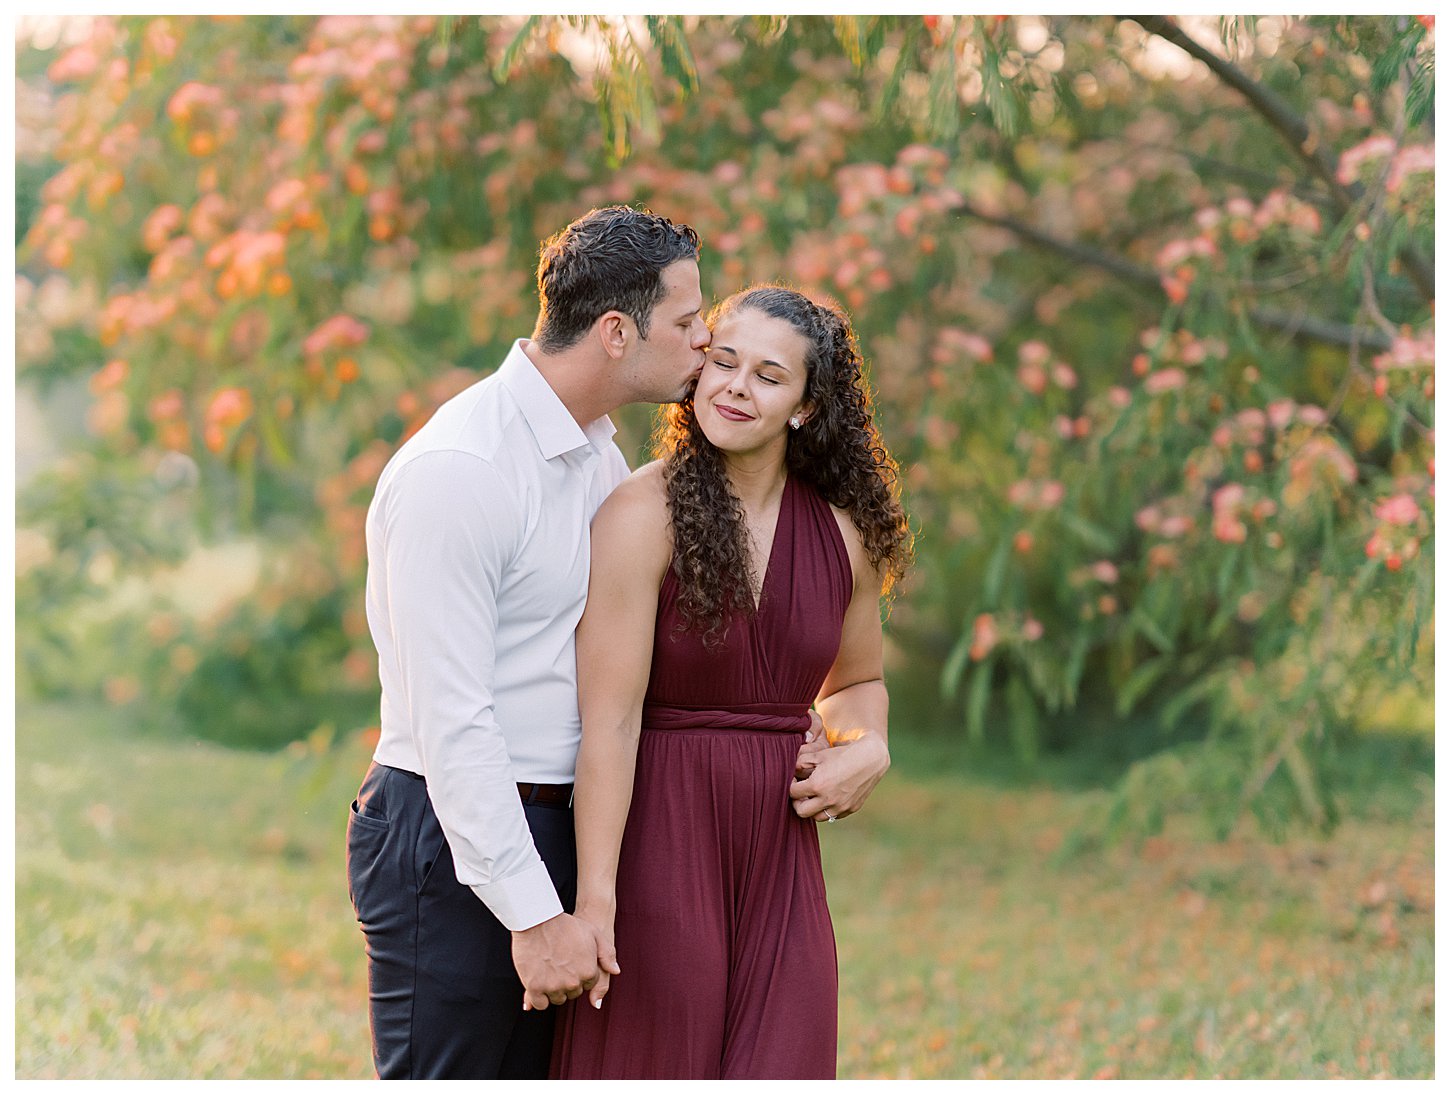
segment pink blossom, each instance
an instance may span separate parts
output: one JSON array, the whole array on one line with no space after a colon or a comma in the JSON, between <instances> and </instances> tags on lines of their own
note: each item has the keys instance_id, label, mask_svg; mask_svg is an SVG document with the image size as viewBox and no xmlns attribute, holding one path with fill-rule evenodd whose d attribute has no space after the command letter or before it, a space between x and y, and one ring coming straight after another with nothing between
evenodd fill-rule
<instances>
[{"instance_id":1,"label":"pink blossom","mask_svg":"<svg viewBox=\"0 0 1450 1095\"><path fill-rule=\"evenodd\" d=\"M164 204L152 211L143 222L142 235L143 244L149 252L155 253L160 251L174 232L181 227L185 217L179 206L172 204Z\"/></svg>"},{"instance_id":2,"label":"pink blossom","mask_svg":"<svg viewBox=\"0 0 1450 1095\"><path fill-rule=\"evenodd\" d=\"M1097 581L1107 584L1115 583L1120 575L1118 569L1110 560L1101 560L1091 565L1090 573Z\"/></svg>"},{"instance_id":3,"label":"pink blossom","mask_svg":"<svg viewBox=\"0 0 1450 1095\"><path fill-rule=\"evenodd\" d=\"M1151 374L1144 380L1144 388L1151 394L1157 394L1182 388L1187 382L1187 374L1181 369L1171 367Z\"/></svg>"},{"instance_id":4,"label":"pink blossom","mask_svg":"<svg viewBox=\"0 0 1450 1095\"><path fill-rule=\"evenodd\" d=\"M945 166L946 156L943 151L931 145L919 144L913 144L905 147L897 154L897 162L907 167L918 166Z\"/></svg>"},{"instance_id":5,"label":"pink blossom","mask_svg":"<svg viewBox=\"0 0 1450 1095\"><path fill-rule=\"evenodd\" d=\"M1128 389L1120 385L1114 385L1108 391L1107 395L1110 403L1114 406L1120 408L1125 408L1131 404L1132 400L1132 394Z\"/></svg>"},{"instance_id":6,"label":"pink blossom","mask_svg":"<svg viewBox=\"0 0 1450 1095\"><path fill-rule=\"evenodd\" d=\"M943 345L957 349L976 361L986 362L993 360L993 351L990 342L979 334L948 326L939 332L938 341Z\"/></svg>"},{"instance_id":7,"label":"pink blossom","mask_svg":"<svg viewBox=\"0 0 1450 1095\"><path fill-rule=\"evenodd\" d=\"M205 417L208 425L233 426L243 421L252 414L253 404L251 393L246 389L234 387L220 389L213 397L206 410Z\"/></svg>"},{"instance_id":8,"label":"pink blossom","mask_svg":"<svg viewBox=\"0 0 1450 1095\"><path fill-rule=\"evenodd\" d=\"M1065 363L1057 362L1052 367L1052 379L1061 388L1070 390L1076 387L1078 382L1077 375L1073 369Z\"/></svg>"},{"instance_id":9,"label":"pink blossom","mask_svg":"<svg viewBox=\"0 0 1450 1095\"><path fill-rule=\"evenodd\" d=\"M1044 343L1038 340L1029 340L1020 346L1018 352L1019 360L1022 364L1041 367L1046 365L1051 356L1051 351Z\"/></svg>"},{"instance_id":10,"label":"pink blossom","mask_svg":"<svg viewBox=\"0 0 1450 1095\"><path fill-rule=\"evenodd\" d=\"M1055 430L1060 437L1065 440L1069 440L1073 437L1074 427L1072 419L1064 415L1059 415L1054 418L1053 426Z\"/></svg>"},{"instance_id":11,"label":"pink blossom","mask_svg":"<svg viewBox=\"0 0 1450 1095\"><path fill-rule=\"evenodd\" d=\"M1215 490L1212 499L1212 504L1215 511L1233 510L1244 498L1244 487L1237 483L1229 483Z\"/></svg>"},{"instance_id":12,"label":"pink blossom","mask_svg":"<svg viewBox=\"0 0 1450 1095\"><path fill-rule=\"evenodd\" d=\"M1364 162L1392 155L1395 151L1395 141L1391 136L1381 134L1370 137L1348 150L1341 156L1337 176L1340 183L1347 185L1355 181L1360 167Z\"/></svg>"},{"instance_id":13,"label":"pink blossom","mask_svg":"<svg viewBox=\"0 0 1450 1095\"><path fill-rule=\"evenodd\" d=\"M1395 155L1385 186L1386 191L1392 194L1398 192L1407 176L1414 174L1433 172L1435 165L1433 144L1406 146Z\"/></svg>"},{"instance_id":14,"label":"pink blossom","mask_svg":"<svg viewBox=\"0 0 1450 1095\"><path fill-rule=\"evenodd\" d=\"M973 641L970 652L973 660L980 660L988 654L996 644L998 637L995 621L990 614L984 613L977 616L973 624Z\"/></svg>"},{"instance_id":15,"label":"pink blossom","mask_svg":"<svg viewBox=\"0 0 1450 1095\"><path fill-rule=\"evenodd\" d=\"M83 80L94 74L99 66L99 59L93 47L88 43L83 43L68 50L48 67L47 74L49 80L55 83L60 83Z\"/></svg>"},{"instance_id":16,"label":"pink blossom","mask_svg":"<svg viewBox=\"0 0 1450 1095\"><path fill-rule=\"evenodd\" d=\"M1240 411L1236 416L1236 421L1248 431L1262 431L1268 420L1266 414L1258 408L1252 407Z\"/></svg>"},{"instance_id":17,"label":"pink blossom","mask_svg":"<svg viewBox=\"0 0 1450 1095\"><path fill-rule=\"evenodd\" d=\"M1159 533L1164 537L1170 539L1180 538L1193 529L1194 523L1192 518L1184 515L1171 515L1164 518L1159 527Z\"/></svg>"},{"instance_id":18,"label":"pink blossom","mask_svg":"<svg viewBox=\"0 0 1450 1095\"><path fill-rule=\"evenodd\" d=\"M1425 365L1433 365L1434 357L1434 336L1431 330L1414 337L1397 336L1392 342L1390 350L1376 357L1373 362L1375 368L1382 371L1391 368L1414 368Z\"/></svg>"},{"instance_id":19,"label":"pink blossom","mask_svg":"<svg viewBox=\"0 0 1450 1095\"><path fill-rule=\"evenodd\" d=\"M717 164L713 172L716 181L723 185L730 186L741 180L744 174L744 169L739 163L727 160Z\"/></svg>"},{"instance_id":20,"label":"pink blossom","mask_svg":"<svg viewBox=\"0 0 1450 1095\"><path fill-rule=\"evenodd\" d=\"M1227 449L1232 441L1232 431L1228 425L1224 424L1215 428L1211 436L1211 440L1215 447L1222 449Z\"/></svg>"},{"instance_id":21,"label":"pink blossom","mask_svg":"<svg viewBox=\"0 0 1450 1095\"><path fill-rule=\"evenodd\" d=\"M275 184L269 191L265 199L266 209L275 214L280 214L289 210L306 195L307 187L303 180L296 178L286 178Z\"/></svg>"},{"instance_id":22,"label":"pink blossom","mask_svg":"<svg viewBox=\"0 0 1450 1095\"><path fill-rule=\"evenodd\" d=\"M1247 537L1247 527L1236 518L1229 517L1216 518L1213 524L1213 534L1220 541L1226 543L1243 543Z\"/></svg>"},{"instance_id":23,"label":"pink blossom","mask_svg":"<svg viewBox=\"0 0 1450 1095\"><path fill-rule=\"evenodd\" d=\"M1267 407L1267 417L1270 424L1276 429L1282 430L1293 421L1295 410L1295 404L1293 400L1284 399L1273 402Z\"/></svg>"},{"instance_id":24,"label":"pink blossom","mask_svg":"<svg viewBox=\"0 0 1450 1095\"><path fill-rule=\"evenodd\" d=\"M1010 504L1029 510L1043 510L1053 508L1060 504L1065 496L1065 489L1060 482L1053 480L1037 480L1025 479L1016 481L1008 488L1006 497Z\"/></svg>"},{"instance_id":25,"label":"pink blossom","mask_svg":"<svg viewBox=\"0 0 1450 1095\"><path fill-rule=\"evenodd\" d=\"M366 325L348 314L337 314L325 321L312 331L304 341L303 348L305 354L312 356L334 347L344 347L358 345L367 339L370 328Z\"/></svg>"},{"instance_id":26,"label":"pink blossom","mask_svg":"<svg viewBox=\"0 0 1450 1095\"><path fill-rule=\"evenodd\" d=\"M1318 469L1324 469L1330 479L1345 484L1356 482L1359 474L1353 460L1336 441L1324 435L1315 435L1303 444L1289 464L1290 478L1302 484L1309 480Z\"/></svg>"},{"instance_id":27,"label":"pink blossom","mask_svg":"<svg viewBox=\"0 0 1450 1095\"><path fill-rule=\"evenodd\" d=\"M1139 510L1135 516L1135 522L1142 531L1151 534L1157 531L1162 521L1162 515L1158 508L1150 505Z\"/></svg>"},{"instance_id":28,"label":"pink blossom","mask_svg":"<svg viewBox=\"0 0 1450 1095\"><path fill-rule=\"evenodd\" d=\"M1032 616L1027 616L1024 621L1022 630L1023 636L1027 641L1036 641L1042 638L1044 631L1043 624Z\"/></svg>"},{"instance_id":29,"label":"pink blossom","mask_svg":"<svg viewBox=\"0 0 1450 1095\"><path fill-rule=\"evenodd\" d=\"M1048 382L1047 373L1041 366L1034 363L1024 363L1019 368L1017 372L1018 379L1022 386L1033 395L1040 395L1045 391Z\"/></svg>"},{"instance_id":30,"label":"pink blossom","mask_svg":"<svg viewBox=\"0 0 1450 1095\"><path fill-rule=\"evenodd\" d=\"M220 88L194 81L190 81L182 85L173 95L166 107L167 114L175 121L182 123L187 122L197 108L208 109L220 106L224 99L224 93Z\"/></svg>"},{"instance_id":31,"label":"pink blossom","mask_svg":"<svg viewBox=\"0 0 1450 1095\"><path fill-rule=\"evenodd\" d=\"M1386 499L1377 505L1374 510L1375 515L1379 520L1391 525L1406 526L1414 524L1421 514L1421 510L1414 498L1409 493L1401 493Z\"/></svg>"}]
</instances>

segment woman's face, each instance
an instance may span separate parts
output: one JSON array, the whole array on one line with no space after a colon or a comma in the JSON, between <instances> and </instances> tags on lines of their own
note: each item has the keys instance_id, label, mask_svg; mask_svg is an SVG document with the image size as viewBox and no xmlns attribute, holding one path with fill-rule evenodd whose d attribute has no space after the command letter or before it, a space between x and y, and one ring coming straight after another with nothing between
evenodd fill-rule
<instances>
[{"instance_id":1,"label":"woman's face","mask_svg":"<svg viewBox=\"0 0 1450 1095\"><path fill-rule=\"evenodd\" d=\"M811 411L804 402L807 374L805 360L809 347L807 339L789 322L747 307L734 310L716 324L695 391L694 404L696 418L709 441L723 451L737 453L756 451L784 440L792 415L804 423Z\"/></svg>"}]
</instances>

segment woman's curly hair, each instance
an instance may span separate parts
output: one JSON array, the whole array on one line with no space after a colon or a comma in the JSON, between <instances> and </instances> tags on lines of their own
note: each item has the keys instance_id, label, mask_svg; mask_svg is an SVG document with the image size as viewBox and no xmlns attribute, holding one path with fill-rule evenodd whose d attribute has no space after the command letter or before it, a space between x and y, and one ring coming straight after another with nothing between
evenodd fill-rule
<instances>
[{"instance_id":1,"label":"woman's curly hair","mask_svg":"<svg viewBox=\"0 0 1450 1095\"><path fill-rule=\"evenodd\" d=\"M883 579L882 594L887 595L911 562L912 536L899 496L897 466L885 448L873 420L871 394L863 374L864 362L847 316L836 307L816 304L794 289L763 284L743 290L715 306L707 320L712 329L728 314L747 309L789 322L807 341L805 400L814 410L800 428L789 431L786 455L788 473L812 485L827 502L848 512L861 535L870 560ZM679 403L662 409L654 437L654 455L662 461L674 546L673 569L680 587L678 606L686 628L701 634L707 644L719 643L732 618L750 616L754 610L744 512L726 477L722 455L706 438L696 417L692 394Z\"/></svg>"}]
</instances>

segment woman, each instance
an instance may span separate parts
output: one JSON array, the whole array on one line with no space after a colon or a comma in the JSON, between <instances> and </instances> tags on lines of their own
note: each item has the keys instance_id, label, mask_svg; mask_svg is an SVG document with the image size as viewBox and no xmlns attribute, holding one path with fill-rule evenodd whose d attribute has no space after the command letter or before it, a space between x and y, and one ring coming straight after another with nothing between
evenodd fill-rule
<instances>
[{"instance_id":1,"label":"woman","mask_svg":"<svg viewBox=\"0 0 1450 1095\"><path fill-rule=\"evenodd\" d=\"M711 314L712 343L692 397L667 412L657 440L657 459L616 489L593 520L590 596L578 630L582 740L574 792L580 885L575 912L615 942L620 973L565 1009L556 1038L554 1075L563 1078L834 1078L838 974L815 825L856 813L889 765L879 600L905 567L911 540L895 491L895 470L873 426L858 347L845 316L786 288L762 285L729 297ZM813 700L826 731L807 738Z\"/></svg>"}]
</instances>

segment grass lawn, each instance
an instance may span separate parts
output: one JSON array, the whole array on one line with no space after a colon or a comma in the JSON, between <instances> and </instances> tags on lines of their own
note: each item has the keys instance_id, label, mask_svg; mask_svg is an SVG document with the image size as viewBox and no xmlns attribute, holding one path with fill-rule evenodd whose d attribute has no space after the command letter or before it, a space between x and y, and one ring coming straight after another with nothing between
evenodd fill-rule
<instances>
[{"instance_id":1,"label":"grass lawn","mask_svg":"<svg viewBox=\"0 0 1450 1095\"><path fill-rule=\"evenodd\" d=\"M1411 776L1378 807L1375 797L1330 840L1271 843L1252 835L1206 844L1186 821L1139 845L1054 859L1069 829L1101 792L942 773L901 747L901 758L864 813L823 833L842 977L840 1074L843 1078L1214 1077L1430 1077L1433 1073L1433 792L1427 775ZM101 708L20 706L16 718L16 1075L20 1078L363 1078L370 1075L362 945L346 895L342 849L347 804L368 760L363 743L261 756L135 734Z\"/></svg>"}]
</instances>

